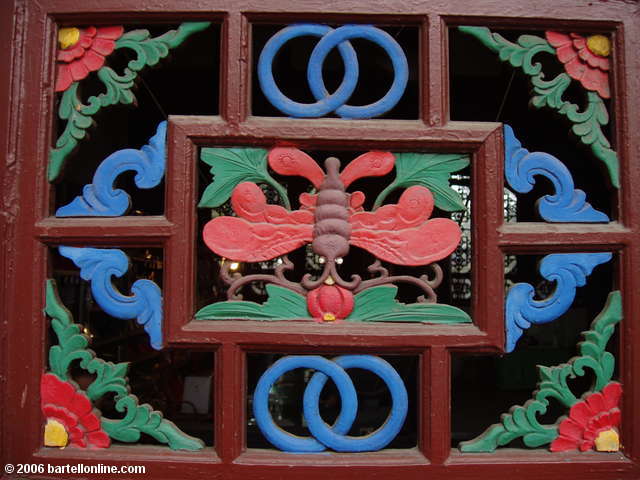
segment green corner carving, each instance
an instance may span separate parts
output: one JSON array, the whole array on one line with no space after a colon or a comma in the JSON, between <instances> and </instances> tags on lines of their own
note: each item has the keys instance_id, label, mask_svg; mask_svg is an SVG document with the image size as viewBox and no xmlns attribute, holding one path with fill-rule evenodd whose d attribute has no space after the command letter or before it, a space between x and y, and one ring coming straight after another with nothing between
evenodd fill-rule
<instances>
[{"instance_id":1,"label":"green corner carving","mask_svg":"<svg viewBox=\"0 0 640 480\"><path fill-rule=\"evenodd\" d=\"M52 345L49 350L49 365L52 372L62 380L67 381L69 367L72 362L79 359L83 367L94 358L94 353L87 349L89 342L88 338L82 334L79 325L74 323L69 312L63 305L57 295L55 284L54 280L48 280L46 284L46 301L45 312L51 319L51 324L58 340L58 345Z\"/></svg>"},{"instance_id":2,"label":"green corner carving","mask_svg":"<svg viewBox=\"0 0 640 480\"><path fill-rule=\"evenodd\" d=\"M74 323L70 313L64 306L58 296L54 279L46 281L46 301L45 312L51 319L52 327L59 343L50 347L49 354L50 371L64 381L70 381L68 372L71 362L79 359L81 368L92 374L96 374L96 378L88 387L85 393L92 402L109 393L115 393L116 410L125 413L125 417L117 420L101 417L101 427L111 438L125 442L136 442L142 433L147 434L177 450L198 450L204 448L204 443L200 440L184 433L172 422L163 418L162 413L154 410L147 404L140 405L136 396L131 394L127 376L129 363L115 364L98 358L92 350L88 349L89 339L80 332L80 326Z\"/></svg>"},{"instance_id":3,"label":"green corner carving","mask_svg":"<svg viewBox=\"0 0 640 480\"><path fill-rule=\"evenodd\" d=\"M493 425L475 439L460 443L459 447L462 452L493 452L497 447L506 445L515 439L521 438L527 447L537 447L550 443L558 437L558 429L561 419L550 425L541 425L536 416L546 413L550 398L555 398L568 409L579 401L567 385L567 379L585 375L585 368L591 369L596 377L592 388L581 397L585 398L594 393L602 391L611 382L615 361L613 355L605 350L606 346L614 331L616 326L622 319L622 310L621 295L618 290L610 293L603 311L594 319L589 330L582 333L584 340L577 345L580 355L570 359L567 363L552 367L538 366L539 381L531 399L522 406L515 406L501 416L500 422Z\"/></svg>"},{"instance_id":4,"label":"green corner carving","mask_svg":"<svg viewBox=\"0 0 640 480\"><path fill-rule=\"evenodd\" d=\"M602 98L596 93L591 91L587 92L587 105L584 111L580 112L580 107L561 98L572 81L568 74L561 73L551 80L546 80L540 63L533 63L533 57L540 53L556 54L556 49L544 39L533 35L523 35L518 38L517 43L513 43L485 27L459 26L459 31L472 35L488 48L499 55L500 60L520 69L531 78L534 94L530 103L536 108L548 107L565 116L572 124L572 130L582 143L590 147L592 152L606 167L613 187L619 188L619 163L617 155L601 128L609 123L609 116Z\"/></svg>"},{"instance_id":5,"label":"green corner carving","mask_svg":"<svg viewBox=\"0 0 640 480\"><path fill-rule=\"evenodd\" d=\"M135 96L132 90L138 73L147 66L153 66L168 55L169 50L178 46L191 35L207 28L211 22L184 22L176 29L152 38L147 30L135 30L126 33L116 41L115 49L128 48L135 52L136 58L129 62L122 75L105 65L96 72L106 91L98 95L89 97L86 104L82 103L78 90L80 82L75 82L63 93L59 108L59 118L67 122L64 130L57 140L54 147L50 152L48 168L48 180L52 182L58 179L67 158L76 148L79 142L86 137L87 129L93 125L93 116L104 107L120 104L131 104L135 102Z\"/></svg>"}]
</instances>

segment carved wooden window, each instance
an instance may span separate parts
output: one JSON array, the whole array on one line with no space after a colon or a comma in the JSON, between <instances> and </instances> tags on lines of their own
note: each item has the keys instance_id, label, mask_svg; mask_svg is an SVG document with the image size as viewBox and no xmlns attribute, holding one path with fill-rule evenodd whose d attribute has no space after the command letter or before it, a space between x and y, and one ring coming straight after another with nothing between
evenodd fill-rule
<instances>
[{"instance_id":1,"label":"carved wooden window","mask_svg":"<svg viewBox=\"0 0 640 480\"><path fill-rule=\"evenodd\" d=\"M634 47L639 28L637 7L627 3L587 4L568 2L536 10L526 2L414 4L349 1L323 9L274 1L174 5L170 2L24 1L1 6L6 43L0 89L7 94L7 125L1 137L9 156L3 172L5 264L1 366L8 392L0 399L4 464L143 464L154 478L334 475L432 476L451 479L493 474L501 479L516 470L525 477L637 478L639 457L637 332L639 251L635 153L638 149L634 72L640 68Z\"/></svg>"}]
</instances>

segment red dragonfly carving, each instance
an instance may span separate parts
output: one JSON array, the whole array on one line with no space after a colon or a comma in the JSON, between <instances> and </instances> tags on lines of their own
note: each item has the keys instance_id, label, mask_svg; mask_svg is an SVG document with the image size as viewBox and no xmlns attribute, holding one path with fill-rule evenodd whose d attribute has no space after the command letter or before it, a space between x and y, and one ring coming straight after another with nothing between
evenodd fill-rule
<instances>
[{"instance_id":1,"label":"red dragonfly carving","mask_svg":"<svg viewBox=\"0 0 640 480\"><path fill-rule=\"evenodd\" d=\"M346 188L358 178L385 175L393 169L396 157L390 152L372 151L359 156L339 172L340 162L335 158L328 158L325 162L326 174L311 157L296 148L278 147L269 151L268 164L278 174L304 176L317 188L318 194L303 193L300 197L301 209L290 211L280 206L268 204L260 187L252 182L241 183L232 191L231 204L238 217L221 216L213 219L204 226L203 237L206 244L216 254L236 261L249 262L266 261L288 253L308 243L326 264L320 283L330 275L339 280L335 267L349 251L349 244L365 249L380 259L396 264L415 266L429 264L452 254L461 239L461 230L454 221L444 218L430 218L434 205L434 199L429 189L422 186L411 186L402 193L397 204L385 205L372 212L363 210L365 195L359 191L347 193Z\"/></svg>"}]
</instances>

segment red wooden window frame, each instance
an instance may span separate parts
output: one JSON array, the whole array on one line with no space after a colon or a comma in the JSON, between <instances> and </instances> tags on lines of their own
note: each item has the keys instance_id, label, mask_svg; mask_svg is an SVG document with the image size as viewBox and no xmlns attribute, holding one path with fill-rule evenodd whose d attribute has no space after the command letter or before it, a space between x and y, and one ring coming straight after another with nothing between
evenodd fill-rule
<instances>
[{"instance_id":1,"label":"red wooden window frame","mask_svg":"<svg viewBox=\"0 0 640 480\"><path fill-rule=\"evenodd\" d=\"M602 3L478 0L403 2L399 0L345 0L336 5L312 2L294 6L279 0L237 0L233 2L169 2L162 0L48 0L13 0L0 6L0 36L10 48L1 51L0 106L5 127L0 130L0 145L6 160L0 172L2 192L2 328L0 332L0 362L4 391L0 397L1 463L144 464L152 478L200 478L211 474L226 478L351 478L357 474L385 478L465 478L519 474L523 478L639 478L640 469L640 329L635 321L640 315L640 212L634 207L640 203L638 152L640 124L637 96L640 80L631 73L639 71L640 11L636 5L620 1ZM198 146L214 143L271 145L277 139L288 139L305 148L357 146L473 152L474 230L474 325L459 327L341 325L334 335L314 325L252 327L235 322L192 323L194 272L184 266L194 262L196 200L193 180ZM104 452L42 449L38 385L45 362L46 332L43 310L48 247L63 243L72 245L149 246L165 248L165 334L170 344L187 347L205 343L216 349L215 380L215 448L195 453L175 452L159 447L115 446ZM492 454L461 454L450 448L450 353L464 350L499 352L503 343L502 314L502 254L570 251L616 251L620 253L617 283L623 291L625 317L619 363L624 388L623 429L624 454L554 454L538 451L502 450ZM57 219L49 216L50 192L45 173L53 119L52 62L56 24L181 21L191 19L222 23L220 98L219 117L170 117L166 216L104 219ZM614 143L620 156L622 176L617 222L606 225L503 224L501 130L498 124L448 121L447 28L464 24L514 28L548 28L612 32L614 43ZM420 356L420 415L418 448L363 455L349 454L315 456L244 450L246 353L267 350L277 352L327 352L409 353ZM296 120L250 116L251 24L258 22L285 23L304 20L339 23L413 24L421 26L421 112L418 121Z\"/></svg>"}]
</instances>

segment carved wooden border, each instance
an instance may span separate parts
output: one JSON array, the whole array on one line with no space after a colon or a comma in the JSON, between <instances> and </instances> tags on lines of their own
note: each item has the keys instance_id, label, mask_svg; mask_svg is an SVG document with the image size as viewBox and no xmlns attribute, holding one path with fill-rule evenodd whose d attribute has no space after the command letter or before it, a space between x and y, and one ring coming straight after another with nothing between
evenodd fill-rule
<instances>
[{"instance_id":1,"label":"carved wooden border","mask_svg":"<svg viewBox=\"0 0 640 480\"><path fill-rule=\"evenodd\" d=\"M640 79L630 73L640 71L640 16L637 5L623 1L591 3L574 0L560 3L537 0L497 1L436 0L408 3L398 0L348 0L331 4L314 0L297 5L294 13L289 2L274 0L239 0L232 2L177 2L172 6L164 0L87 0L80 5L76 0L16 0L0 6L0 34L11 47L1 50L0 63L6 73L0 79L0 106L6 128L0 128L0 145L6 161L2 168L3 208L2 312L6 326L0 334L0 368L9 388L0 396L2 422L1 463L143 463L152 478L200 478L211 474L229 478L346 478L361 474L389 479L432 478L506 477L517 471L522 480L541 478L637 478L640 474L640 331L637 321L623 322L620 372L625 386L623 439L625 455L570 454L556 454L510 450L490 455L464 455L451 451L449 439L450 415L448 410L450 351L445 344L407 346L392 338L381 347L371 339L361 347L363 351L416 353L421 355L421 419L419 449L383 452L365 457L354 455L321 458L261 451L243 451L245 353L265 346L251 341L241 346L233 342L234 331L198 332L217 344L215 403L224 416L216 415L216 447L199 453L170 452L153 447L116 447L107 452L54 451L41 449L41 421L37 388L44 363L44 280L47 276L46 247L63 243L73 245L152 246L177 248L193 235L170 207L165 218L79 219L64 223L48 217L50 189L46 181L46 157L52 136L53 103L51 54L54 46L55 23L89 22L204 20L222 21L221 122L226 122L230 138L244 132L255 138L277 136L296 136L286 120L251 118L250 112L250 22L272 20L281 23L304 20L344 23L350 19L393 24L418 22L425 27L421 34L423 52L421 118L413 128L416 134L444 127L463 129L481 128L475 123L453 124L448 122L447 28L456 25L565 29L569 20L576 31L612 31L614 39L615 144L623 173L616 224L558 226L545 224L500 225L501 193L490 179L501 178L501 172L487 171L482 181L497 204L485 233L495 240L494 258L486 258L496 272L499 253L582 251L618 251L621 259L617 282L623 291L625 318L640 318L640 190L636 186L640 178L639 100ZM359 123L358 135L392 135L397 125L404 130L407 122L379 120L370 126ZM198 335L170 327L169 336L190 346ZM331 344L326 337L318 351L340 353L348 344ZM286 354L301 349L291 338L280 345L269 345ZM329 127L305 132L311 141ZM178 264L172 253L166 253L175 275ZM494 350L498 334L492 333L486 347ZM179 314L180 306L167 305L171 315ZM466 348L463 337L454 348ZM496 152L496 146L487 145L488 154ZM480 309L473 316L480 319L485 312ZM169 148L188 148L175 144Z\"/></svg>"}]
</instances>

